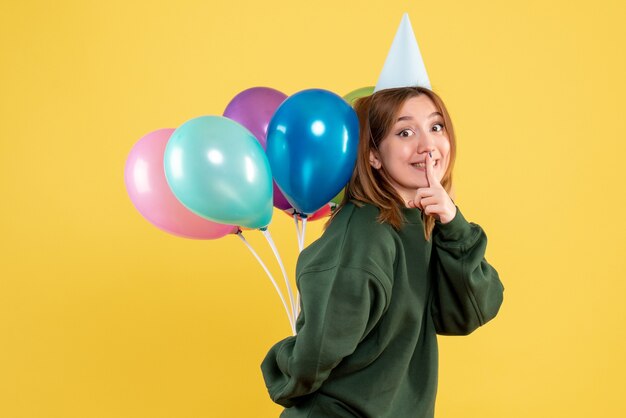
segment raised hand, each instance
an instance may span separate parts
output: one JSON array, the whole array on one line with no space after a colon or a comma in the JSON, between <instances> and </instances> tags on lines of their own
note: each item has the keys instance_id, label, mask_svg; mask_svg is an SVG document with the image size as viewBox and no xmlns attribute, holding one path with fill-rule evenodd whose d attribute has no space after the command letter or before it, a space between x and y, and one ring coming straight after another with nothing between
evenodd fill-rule
<instances>
[{"instance_id":1,"label":"raised hand","mask_svg":"<svg viewBox=\"0 0 626 418\"><path fill-rule=\"evenodd\" d=\"M456 216L456 207L446 191L441 184L439 179L435 175L433 167L434 163L430 151L426 157L426 175L429 187L418 189L414 199L408 202L408 206L414 208L418 208L428 215L434 216L440 222L445 224L451 221Z\"/></svg>"}]
</instances>

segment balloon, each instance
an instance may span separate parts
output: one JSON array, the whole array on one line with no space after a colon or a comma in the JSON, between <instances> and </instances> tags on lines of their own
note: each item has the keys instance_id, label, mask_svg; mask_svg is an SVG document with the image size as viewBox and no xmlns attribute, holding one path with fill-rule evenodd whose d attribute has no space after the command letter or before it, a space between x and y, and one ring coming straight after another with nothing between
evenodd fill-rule
<instances>
[{"instance_id":1,"label":"balloon","mask_svg":"<svg viewBox=\"0 0 626 418\"><path fill-rule=\"evenodd\" d=\"M276 182L291 205L299 212L309 214L313 213L329 202L347 183L355 166L358 140L358 120L355 112L341 97L327 90L311 89L299 92L289 97L276 111L268 128L267 155Z\"/></svg>"},{"instance_id":2,"label":"balloon","mask_svg":"<svg viewBox=\"0 0 626 418\"><path fill-rule=\"evenodd\" d=\"M322 219L328 216L332 213L331 206L330 204L327 204L317 211L311 215L307 216L307 222ZM292 208L291 210L286 210L284 211L285 213L293 218L293 216L294 212ZM298 215L298 219L302 219L300 215Z\"/></svg>"},{"instance_id":3,"label":"balloon","mask_svg":"<svg viewBox=\"0 0 626 418\"><path fill-rule=\"evenodd\" d=\"M132 202L143 217L160 229L177 236L196 239L215 239L237 231L237 227L209 221L187 210L176 198L167 184L163 164L164 153L168 140L175 129L161 129L148 134L141 138L133 147L126 161L124 177L127 191Z\"/></svg>"},{"instance_id":4,"label":"balloon","mask_svg":"<svg viewBox=\"0 0 626 418\"><path fill-rule=\"evenodd\" d=\"M189 120L174 131L167 145L164 156L165 175L169 185L177 199L187 208L198 215L215 222L234 224L252 228L264 228L270 223L272 215L272 178L269 164L261 146L248 130L236 122L222 116L203 116Z\"/></svg>"},{"instance_id":5,"label":"balloon","mask_svg":"<svg viewBox=\"0 0 626 418\"><path fill-rule=\"evenodd\" d=\"M331 205L339 205L342 201L344 197L345 192L345 188L344 188L332 199L331 200Z\"/></svg>"},{"instance_id":6,"label":"balloon","mask_svg":"<svg viewBox=\"0 0 626 418\"><path fill-rule=\"evenodd\" d=\"M374 91L374 86L370 86L368 87L363 87L352 91L344 96L342 98L352 106L353 106L357 99L371 95Z\"/></svg>"},{"instance_id":7,"label":"balloon","mask_svg":"<svg viewBox=\"0 0 626 418\"><path fill-rule=\"evenodd\" d=\"M227 106L224 112L223 116L232 119L248 129L256 138L264 149L266 148L266 142L267 128L272 117L276 110L288 96L283 93L275 89L264 87L253 87L241 92L234 97Z\"/></svg>"},{"instance_id":8,"label":"balloon","mask_svg":"<svg viewBox=\"0 0 626 418\"><path fill-rule=\"evenodd\" d=\"M265 151L266 147L267 129L271 118L280 104L287 98L287 95L277 90L266 87L254 87L243 91L236 95L227 106L223 115L239 123L252 132ZM291 208L291 206L280 190L277 185L273 181L273 192L274 206L279 209L283 210Z\"/></svg>"},{"instance_id":9,"label":"balloon","mask_svg":"<svg viewBox=\"0 0 626 418\"><path fill-rule=\"evenodd\" d=\"M285 210L291 208L291 205L278 186L274 180L273 183L273 197L274 195L273 202L273 206L281 210Z\"/></svg>"}]
</instances>

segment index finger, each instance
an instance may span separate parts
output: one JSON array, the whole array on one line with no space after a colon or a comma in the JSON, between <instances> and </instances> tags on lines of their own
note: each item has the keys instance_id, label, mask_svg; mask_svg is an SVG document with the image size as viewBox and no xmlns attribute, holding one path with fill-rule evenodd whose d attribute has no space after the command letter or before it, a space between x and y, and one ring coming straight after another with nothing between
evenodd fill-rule
<instances>
[{"instance_id":1,"label":"index finger","mask_svg":"<svg viewBox=\"0 0 626 418\"><path fill-rule=\"evenodd\" d=\"M426 157L426 175L429 185L429 187L433 187L436 185L440 185L439 181L436 177L434 171L434 161L433 161L431 152L428 152L427 156Z\"/></svg>"}]
</instances>

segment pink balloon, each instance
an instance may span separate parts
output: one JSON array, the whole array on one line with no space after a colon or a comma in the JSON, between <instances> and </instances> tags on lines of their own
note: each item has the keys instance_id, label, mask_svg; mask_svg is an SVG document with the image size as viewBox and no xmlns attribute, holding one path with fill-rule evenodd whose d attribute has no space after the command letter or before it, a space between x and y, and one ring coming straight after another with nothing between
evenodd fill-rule
<instances>
[{"instance_id":1,"label":"pink balloon","mask_svg":"<svg viewBox=\"0 0 626 418\"><path fill-rule=\"evenodd\" d=\"M168 140L175 129L160 129L144 136L132 148L125 165L125 183L130 199L141 215L158 228L177 236L195 239L216 239L237 231L237 226L219 224L205 219L193 213L184 207L176 198L167 183L164 168L164 153Z\"/></svg>"}]
</instances>

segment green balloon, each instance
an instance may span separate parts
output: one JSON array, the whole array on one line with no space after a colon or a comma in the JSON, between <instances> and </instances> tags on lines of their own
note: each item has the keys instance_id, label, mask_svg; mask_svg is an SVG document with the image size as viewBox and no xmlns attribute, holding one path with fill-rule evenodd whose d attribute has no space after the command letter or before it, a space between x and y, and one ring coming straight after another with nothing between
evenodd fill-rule
<instances>
[{"instance_id":1,"label":"green balloon","mask_svg":"<svg viewBox=\"0 0 626 418\"><path fill-rule=\"evenodd\" d=\"M373 94L375 86L368 86L366 87L359 88L350 92L343 97L344 100L353 107L356 100L362 97L365 97ZM334 210L341 202L343 200L345 188L344 188L330 201L331 207Z\"/></svg>"},{"instance_id":2,"label":"green balloon","mask_svg":"<svg viewBox=\"0 0 626 418\"><path fill-rule=\"evenodd\" d=\"M345 188L344 188L332 199L330 203L334 203L335 205L339 205L343 199L345 191Z\"/></svg>"},{"instance_id":3,"label":"green balloon","mask_svg":"<svg viewBox=\"0 0 626 418\"><path fill-rule=\"evenodd\" d=\"M264 228L270 223L273 211L273 195L271 170L264 150L251 132L233 120L219 116L202 116L186 122L173 132L167 144L164 155L164 166L167 182L177 199L192 212L211 221L254 228Z\"/></svg>"},{"instance_id":4,"label":"green balloon","mask_svg":"<svg viewBox=\"0 0 626 418\"><path fill-rule=\"evenodd\" d=\"M352 91L344 96L342 98L352 106L354 106L354 102L358 99L373 94L375 86L369 86L367 87L363 87Z\"/></svg>"}]
</instances>

